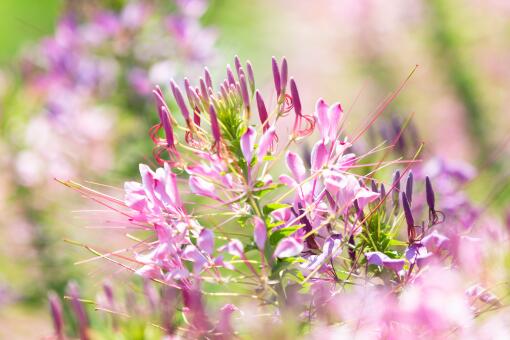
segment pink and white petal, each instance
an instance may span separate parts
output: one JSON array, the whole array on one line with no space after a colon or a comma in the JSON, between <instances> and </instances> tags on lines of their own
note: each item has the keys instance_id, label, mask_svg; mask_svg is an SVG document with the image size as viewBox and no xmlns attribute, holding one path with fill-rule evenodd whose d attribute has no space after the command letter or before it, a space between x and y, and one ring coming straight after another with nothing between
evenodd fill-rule
<instances>
[{"instance_id":1,"label":"pink and white petal","mask_svg":"<svg viewBox=\"0 0 510 340\"><path fill-rule=\"evenodd\" d=\"M253 155L254 148L256 136L256 132L254 128L252 127L248 127L246 131L241 138L240 142L241 150L245 159L248 164L249 165L252 159Z\"/></svg>"},{"instance_id":2,"label":"pink and white petal","mask_svg":"<svg viewBox=\"0 0 510 340\"><path fill-rule=\"evenodd\" d=\"M304 247L302 240L299 240L293 237L288 237L281 240L278 244L274 252L273 256L276 258L284 258L291 257L299 255L302 251Z\"/></svg>"},{"instance_id":3,"label":"pink and white petal","mask_svg":"<svg viewBox=\"0 0 510 340\"><path fill-rule=\"evenodd\" d=\"M293 152L289 151L288 151L286 155L286 163L288 168L291 172L292 173L292 177L298 182L299 182L303 181L306 177L306 169L304 165L304 163L300 156Z\"/></svg>"},{"instance_id":4,"label":"pink and white petal","mask_svg":"<svg viewBox=\"0 0 510 340\"><path fill-rule=\"evenodd\" d=\"M254 219L254 240L257 246L261 251L265 248L265 244L267 239L267 229L265 224L263 220L257 216L255 216Z\"/></svg>"}]
</instances>

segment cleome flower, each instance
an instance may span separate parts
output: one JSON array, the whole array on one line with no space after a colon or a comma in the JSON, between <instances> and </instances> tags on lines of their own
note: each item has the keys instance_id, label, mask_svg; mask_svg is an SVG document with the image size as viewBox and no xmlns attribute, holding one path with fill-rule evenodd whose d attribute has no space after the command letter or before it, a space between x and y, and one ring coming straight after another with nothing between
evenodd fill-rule
<instances>
[{"instance_id":1,"label":"cleome flower","mask_svg":"<svg viewBox=\"0 0 510 340\"><path fill-rule=\"evenodd\" d=\"M242 304L255 306L262 320L296 321L309 324L312 334L343 332L354 335L356 327L377 338L402 338L410 336L439 338L469 328L476 312L470 304L478 292L466 294L461 275L469 275L454 268L461 263L458 250L473 240L466 235L455 237L455 232L446 229L449 214L441 212L431 180L420 167L416 176L410 169L420 152L420 148L413 159L386 161L385 147L379 146L364 153L354 153L354 145L361 135L351 138L343 128L346 117L339 102L331 105L319 98L314 112L308 112L301 103L296 81L290 77L287 59L271 61L277 100L270 105L256 85L252 66L235 57L233 67L227 66L225 79L215 84L207 68L195 85L188 79L170 81L168 95L159 86L153 90L159 121L150 131L157 168L140 165L140 182L126 182L124 199L117 199L71 182L64 183L108 207L115 205L130 225L144 233L133 246L134 258L116 257L117 251L100 256L118 262L142 277L178 291L184 320L174 326L162 326L167 334L209 338L228 338L240 334L230 319L232 312L243 312ZM209 296L220 299L224 305L219 323L212 322L205 303ZM349 313L372 298L379 309L372 316L360 310ZM384 183L386 168L401 164L406 166L395 171L391 182ZM440 305L446 294L453 297L451 308L442 310ZM318 135L310 151L303 151L301 144ZM445 292L438 290L438 277L447 277ZM432 297L430 301L417 300L421 293ZM379 306L376 301L387 301L386 305Z\"/></svg>"}]
</instances>

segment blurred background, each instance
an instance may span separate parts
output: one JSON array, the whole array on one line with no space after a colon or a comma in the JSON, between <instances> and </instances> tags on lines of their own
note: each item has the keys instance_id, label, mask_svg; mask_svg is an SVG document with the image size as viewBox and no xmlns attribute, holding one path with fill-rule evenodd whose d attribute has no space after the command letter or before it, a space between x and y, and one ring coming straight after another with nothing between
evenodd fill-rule
<instances>
[{"instance_id":1,"label":"blurred background","mask_svg":"<svg viewBox=\"0 0 510 340\"><path fill-rule=\"evenodd\" d=\"M257 86L268 95L273 92L270 63L272 56L287 56L290 73L298 82L305 109L311 113L318 98L323 97L329 102L338 101L351 111L348 131L359 132L370 114L418 67L400 94L385 111L381 121L402 120L412 114L420 140L425 142L425 158L436 154L452 162L465 161L480 169L480 175L468 189L481 203L491 196L492 210L505 211L508 204L508 158L510 133L510 2L505 0L393 0L390 5L385 0L210 0L127 1L1 0L0 5L0 138L0 282L0 339L17 334L21 340L52 333L45 297L48 290L63 292L69 279L81 282L93 294L104 277L119 275L114 267L93 264L72 265L89 256L83 249L63 240L100 241L110 249L120 242L109 230L94 228L94 219L104 219L100 211L89 209L82 198L53 179L57 178L106 183L121 188L124 180L137 179L137 164L152 159L148 130L157 120L150 91L154 83L166 88L172 76L179 81L186 75L195 80L206 64L216 80L224 79L224 64L232 63L234 54L253 62Z\"/></svg>"}]
</instances>

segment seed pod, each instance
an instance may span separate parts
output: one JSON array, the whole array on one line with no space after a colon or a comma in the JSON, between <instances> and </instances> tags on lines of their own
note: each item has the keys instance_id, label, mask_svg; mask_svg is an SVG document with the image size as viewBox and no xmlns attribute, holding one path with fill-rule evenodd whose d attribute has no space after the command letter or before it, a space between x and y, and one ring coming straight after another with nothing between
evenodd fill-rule
<instances>
[{"instance_id":1,"label":"seed pod","mask_svg":"<svg viewBox=\"0 0 510 340\"><path fill-rule=\"evenodd\" d=\"M426 178L426 200L430 211L435 211L435 197L434 192L432 187L431 182L428 176Z\"/></svg>"},{"instance_id":2,"label":"seed pod","mask_svg":"<svg viewBox=\"0 0 510 340\"><path fill-rule=\"evenodd\" d=\"M405 216L408 227L409 228L414 228L414 218L413 218L411 210L407 196L405 192L402 192L402 203Z\"/></svg>"},{"instance_id":3,"label":"seed pod","mask_svg":"<svg viewBox=\"0 0 510 340\"><path fill-rule=\"evenodd\" d=\"M371 183L371 190L374 192L378 192L377 182L376 184L375 180L372 180Z\"/></svg>"},{"instance_id":4,"label":"seed pod","mask_svg":"<svg viewBox=\"0 0 510 340\"><path fill-rule=\"evenodd\" d=\"M413 186L413 175L412 171L410 171L407 179L406 186L406 195L409 201L409 204L412 204Z\"/></svg>"}]
</instances>

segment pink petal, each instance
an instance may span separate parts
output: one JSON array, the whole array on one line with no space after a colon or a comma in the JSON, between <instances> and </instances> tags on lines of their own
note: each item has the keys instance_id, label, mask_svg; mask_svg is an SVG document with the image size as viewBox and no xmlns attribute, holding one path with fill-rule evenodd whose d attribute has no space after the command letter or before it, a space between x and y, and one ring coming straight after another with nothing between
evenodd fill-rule
<instances>
[{"instance_id":1,"label":"pink petal","mask_svg":"<svg viewBox=\"0 0 510 340\"><path fill-rule=\"evenodd\" d=\"M369 203L373 202L375 200L379 197L379 193L373 192L365 188L361 188L357 194L356 193L356 198L358 201L359 208L362 209Z\"/></svg>"},{"instance_id":2,"label":"pink petal","mask_svg":"<svg viewBox=\"0 0 510 340\"><path fill-rule=\"evenodd\" d=\"M274 252L273 256L276 258L283 258L292 257L300 254L304 247L302 241L298 240L293 237L288 237L281 240L278 244Z\"/></svg>"},{"instance_id":3,"label":"pink petal","mask_svg":"<svg viewBox=\"0 0 510 340\"><path fill-rule=\"evenodd\" d=\"M234 256L242 257L244 250L244 249L243 245L241 241L237 239L232 239L230 242L218 249L220 251L225 251L231 255Z\"/></svg>"},{"instance_id":4,"label":"pink petal","mask_svg":"<svg viewBox=\"0 0 510 340\"><path fill-rule=\"evenodd\" d=\"M328 110L328 106L326 102L322 99L319 99L316 105L316 109L315 116L317 120L317 123L321 137L324 141L328 136L329 127Z\"/></svg>"},{"instance_id":5,"label":"pink petal","mask_svg":"<svg viewBox=\"0 0 510 340\"><path fill-rule=\"evenodd\" d=\"M192 192L193 193L198 195L203 196L209 197L214 199L219 200L219 198L216 194L215 192L215 188L214 184L196 176L190 176L189 181L189 186Z\"/></svg>"},{"instance_id":6,"label":"pink petal","mask_svg":"<svg viewBox=\"0 0 510 340\"><path fill-rule=\"evenodd\" d=\"M319 141L319 142L315 144L312 150L311 155L311 166L312 170L317 170L321 168L327 163L328 157L328 150L326 146L323 142Z\"/></svg>"},{"instance_id":7,"label":"pink petal","mask_svg":"<svg viewBox=\"0 0 510 340\"><path fill-rule=\"evenodd\" d=\"M246 161L249 165L252 159L256 135L256 130L252 127L248 127L247 131L245 132L241 138L240 143L241 149Z\"/></svg>"},{"instance_id":8,"label":"pink petal","mask_svg":"<svg viewBox=\"0 0 510 340\"><path fill-rule=\"evenodd\" d=\"M341 106L340 103L336 103L332 105L331 105L328 111L328 126L329 132L328 136L331 141L335 140L337 136L338 131L342 113L343 111Z\"/></svg>"},{"instance_id":9,"label":"pink petal","mask_svg":"<svg viewBox=\"0 0 510 340\"><path fill-rule=\"evenodd\" d=\"M167 175L166 177L165 186L165 190L169 197L175 207L182 207L182 203L178 189L177 180L177 176L171 170L170 165L167 164L169 163L165 163L164 167Z\"/></svg>"},{"instance_id":10,"label":"pink petal","mask_svg":"<svg viewBox=\"0 0 510 340\"><path fill-rule=\"evenodd\" d=\"M214 234L211 230L204 228L200 233L197 242L198 247L205 252L210 255L214 252Z\"/></svg>"},{"instance_id":11,"label":"pink petal","mask_svg":"<svg viewBox=\"0 0 510 340\"><path fill-rule=\"evenodd\" d=\"M139 275L147 279L160 279L162 278L162 274L160 268L152 264L147 264L140 268L140 269L136 270L135 274Z\"/></svg>"},{"instance_id":12,"label":"pink petal","mask_svg":"<svg viewBox=\"0 0 510 340\"><path fill-rule=\"evenodd\" d=\"M291 187L295 186L296 185L296 181L294 179L287 175L280 175L279 178L280 182Z\"/></svg>"},{"instance_id":13,"label":"pink petal","mask_svg":"<svg viewBox=\"0 0 510 340\"><path fill-rule=\"evenodd\" d=\"M125 197L124 201L128 207L137 211L141 211L145 208L146 204L146 198L145 193L141 184L137 182L125 182L124 187L125 193Z\"/></svg>"},{"instance_id":14,"label":"pink petal","mask_svg":"<svg viewBox=\"0 0 510 340\"><path fill-rule=\"evenodd\" d=\"M265 246L265 243L267 239L267 229L264 222L261 218L257 217L254 217L254 240L257 246L260 250L263 250Z\"/></svg>"},{"instance_id":15,"label":"pink petal","mask_svg":"<svg viewBox=\"0 0 510 340\"><path fill-rule=\"evenodd\" d=\"M286 155L286 163L288 168L291 172L294 179L298 182L299 182L303 181L306 177L306 169L303 161L296 153L289 151Z\"/></svg>"},{"instance_id":16,"label":"pink petal","mask_svg":"<svg viewBox=\"0 0 510 340\"><path fill-rule=\"evenodd\" d=\"M265 156L270 149L273 142L275 140L276 134L275 128L272 125L263 135L260 140L258 148L258 158L261 159Z\"/></svg>"}]
</instances>

